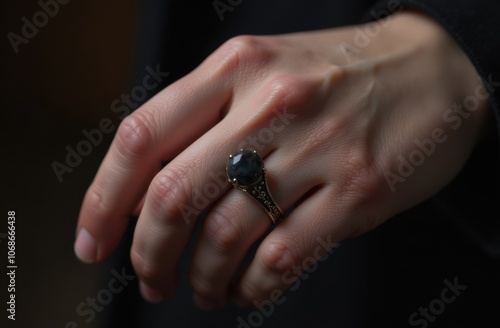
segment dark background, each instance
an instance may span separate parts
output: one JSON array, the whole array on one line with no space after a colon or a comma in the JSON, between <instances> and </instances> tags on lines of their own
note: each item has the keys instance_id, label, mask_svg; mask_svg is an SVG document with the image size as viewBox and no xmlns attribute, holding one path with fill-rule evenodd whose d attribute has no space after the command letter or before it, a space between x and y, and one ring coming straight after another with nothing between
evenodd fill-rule
<instances>
[{"instance_id":1,"label":"dark background","mask_svg":"<svg viewBox=\"0 0 500 328\"><path fill-rule=\"evenodd\" d=\"M17 245L17 319L15 323L6 320L6 290L7 280L4 272L6 260L6 240L1 241L0 297L1 309L0 327L65 327L66 322L80 318L75 312L77 305L102 288L100 277L110 278L110 271L103 266L86 266L78 262L73 252L77 216L83 196L112 138L112 134L106 135L102 144L94 149L71 174L64 174L64 180L60 183L51 166L53 161L64 163L67 145L74 147L83 139L82 129L95 129L102 117L109 117L117 124L118 116L110 110L110 103L122 93L129 93L135 73L141 6L139 1L122 0L102 1L81 1L75 0L60 6L58 15L49 20L28 43L19 45L19 53L15 54L6 35L11 32L21 35L22 17L30 19L40 8L36 1L1 1L0 13L1 17L0 67L1 85L0 110L2 158L1 163L2 180L1 189L0 233L7 232L7 211L16 211ZM91 326L96 328L103 316L98 316Z\"/></svg>"}]
</instances>

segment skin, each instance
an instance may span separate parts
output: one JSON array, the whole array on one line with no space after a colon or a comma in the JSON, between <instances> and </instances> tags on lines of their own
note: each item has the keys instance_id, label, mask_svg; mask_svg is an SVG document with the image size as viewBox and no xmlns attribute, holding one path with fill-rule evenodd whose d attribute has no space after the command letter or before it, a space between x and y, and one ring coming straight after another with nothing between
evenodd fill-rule
<instances>
[{"instance_id":1,"label":"skin","mask_svg":"<svg viewBox=\"0 0 500 328\"><path fill-rule=\"evenodd\" d=\"M285 290L301 272L314 263L303 259L317 260L319 241L339 242L369 231L395 215L425 200L443 188L461 169L486 128L490 113L487 96L478 101L478 105L458 127L442 118L445 112L480 89L487 94L469 60L440 25L420 13L402 12L384 22L358 26L362 30L378 31L363 48L346 53L345 44L354 44L357 31L352 27L277 36L240 36L226 42L191 73L162 91L123 121L107 154L83 201L77 228L76 254L85 263L104 261L117 246L132 212L140 213L130 254L145 299L155 303L173 297L177 282L177 263L191 237L198 218L185 209L208 210L191 259L190 278L197 304L205 309L224 306L230 297L241 305L269 299L273 290ZM256 202L224 180L227 157L241 148L257 148L266 165L269 186L275 200L285 210L295 206L294 210L264 238L250 264L241 270L242 262L250 248L272 225L268 216ZM392 185L387 180L388 171L397 175L402 158L408 160L417 147L414 141L432 138L435 129L442 129L441 141L404 180ZM169 164L161 169L161 163L169 160Z\"/></svg>"}]
</instances>

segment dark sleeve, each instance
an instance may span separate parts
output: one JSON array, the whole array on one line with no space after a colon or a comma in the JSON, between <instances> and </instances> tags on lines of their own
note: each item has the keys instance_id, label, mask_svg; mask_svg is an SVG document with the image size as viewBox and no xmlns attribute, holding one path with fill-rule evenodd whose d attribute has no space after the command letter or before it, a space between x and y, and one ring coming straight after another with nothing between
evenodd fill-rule
<instances>
[{"instance_id":1,"label":"dark sleeve","mask_svg":"<svg viewBox=\"0 0 500 328\"><path fill-rule=\"evenodd\" d=\"M450 34L460 46L470 59L490 91L491 96L491 103L497 119L497 130L500 131L500 16L500 1L495 0L383 0L377 2L366 16L366 20L378 19L404 9L417 9L435 18Z\"/></svg>"},{"instance_id":2,"label":"dark sleeve","mask_svg":"<svg viewBox=\"0 0 500 328\"><path fill-rule=\"evenodd\" d=\"M449 32L473 63L491 95L491 104L496 116L497 131L500 131L500 46L500 19L498 15L500 11L500 0L383 0L378 2L370 8L364 21L377 20L399 11L409 9L416 9L427 14L435 19ZM436 214L453 225L488 254L493 257L500 258L500 219L498 213L498 204L500 204L500 164L499 139L494 135L475 149L470 159L458 176L443 190L435 196L428 200L428 204L434 208Z\"/></svg>"}]
</instances>

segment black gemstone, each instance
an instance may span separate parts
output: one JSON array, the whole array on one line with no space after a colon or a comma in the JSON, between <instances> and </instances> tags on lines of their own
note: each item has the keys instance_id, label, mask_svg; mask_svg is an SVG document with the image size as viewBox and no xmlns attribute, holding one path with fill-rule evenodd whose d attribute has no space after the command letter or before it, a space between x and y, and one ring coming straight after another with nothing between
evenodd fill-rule
<instances>
[{"instance_id":1,"label":"black gemstone","mask_svg":"<svg viewBox=\"0 0 500 328\"><path fill-rule=\"evenodd\" d=\"M228 177L232 182L235 178L239 185L246 186L250 185L258 181L262 176L263 172L264 164L260 156L252 151L247 150L243 150L234 154L229 160L226 168Z\"/></svg>"}]
</instances>

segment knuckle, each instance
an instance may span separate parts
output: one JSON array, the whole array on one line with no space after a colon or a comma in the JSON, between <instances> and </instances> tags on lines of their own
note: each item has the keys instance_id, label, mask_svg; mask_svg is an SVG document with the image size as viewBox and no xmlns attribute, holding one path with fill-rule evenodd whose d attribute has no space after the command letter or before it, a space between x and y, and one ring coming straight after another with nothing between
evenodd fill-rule
<instances>
[{"instance_id":1,"label":"knuckle","mask_svg":"<svg viewBox=\"0 0 500 328\"><path fill-rule=\"evenodd\" d=\"M274 53L268 44L263 41L263 37L244 35L231 38L221 48L224 57L222 69L224 71L230 71L241 68L254 68L259 67L269 62L273 56Z\"/></svg>"},{"instance_id":2,"label":"knuckle","mask_svg":"<svg viewBox=\"0 0 500 328\"><path fill-rule=\"evenodd\" d=\"M165 169L152 180L148 194L149 199L152 210L157 212L159 215L154 216L161 220L160 224L174 224L178 222L180 218L180 213L178 205L186 203L189 199L188 195L189 185L188 176L185 170L178 168Z\"/></svg>"},{"instance_id":3,"label":"knuckle","mask_svg":"<svg viewBox=\"0 0 500 328\"><path fill-rule=\"evenodd\" d=\"M136 249L132 248L130 256L131 262L134 269L138 276L147 283L154 283L158 276L158 271L154 264L146 260L142 254Z\"/></svg>"},{"instance_id":4,"label":"knuckle","mask_svg":"<svg viewBox=\"0 0 500 328\"><path fill-rule=\"evenodd\" d=\"M281 75L270 78L266 85L266 89L269 96L266 102L267 107L270 111L274 111L277 109L285 109L289 115L299 115L303 116L311 113L310 108L310 102L316 99L321 89L322 81L316 76L306 76L295 74L281 74Z\"/></svg>"},{"instance_id":5,"label":"knuckle","mask_svg":"<svg viewBox=\"0 0 500 328\"><path fill-rule=\"evenodd\" d=\"M219 253L225 254L229 253L242 239L242 234L239 227L237 227L231 218L234 218L236 213L232 213L226 209L222 208L218 208L211 211L207 218L205 220L205 233Z\"/></svg>"},{"instance_id":6,"label":"knuckle","mask_svg":"<svg viewBox=\"0 0 500 328\"><path fill-rule=\"evenodd\" d=\"M298 80L301 78L291 75L280 75L282 76L273 77L267 86L268 91L270 95L270 99L268 101L270 109L281 108L286 108L290 107L290 100L291 96L295 94L298 89L299 91L301 82Z\"/></svg>"},{"instance_id":7,"label":"knuckle","mask_svg":"<svg viewBox=\"0 0 500 328\"><path fill-rule=\"evenodd\" d=\"M151 120L147 120L147 114L137 112L125 118L120 125L117 132L117 140L116 144L118 151L128 157L136 158L144 155L151 144L152 138L152 127Z\"/></svg>"},{"instance_id":8,"label":"knuckle","mask_svg":"<svg viewBox=\"0 0 500 328\"><path fill-rule=\"evenodd\" d=\"M299 263L298 258L295 251L291 246L292 244L288 241L281 240L283 241L275 241L270 244L266 246L261 256L261 263L265 271L271 272L277 275L281 275L283 274L292 268L294 264Z\"/></svg>"},{"instance_id":9,"label":"knuckle","mask_svg":"<svg viewBox=\"0 0 500 328\"><path fill-rule=\"evenodd\" d=\"M305 78L297 75L291 74L285 74L277 76L270 79L269 85L269 89L273 92L282 92L282 96L286 96L301 88L305 83Z\"/></svg>"},{"instance_id":10,"label":"knuckle","mask_svg":"<svg viewBox=\"0 0 500 328\"><path fill-rule=\"evenodd\" d=\"M109 206L104 203L102 194L96 186L92 185L87 191L84 202L85 206L84 207L87 215L92 218L100 217L110 212Z\"/></svg>"}]
</instances>

